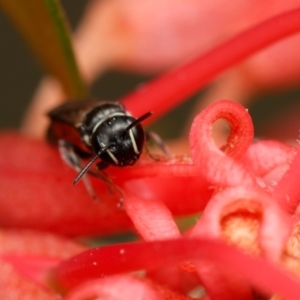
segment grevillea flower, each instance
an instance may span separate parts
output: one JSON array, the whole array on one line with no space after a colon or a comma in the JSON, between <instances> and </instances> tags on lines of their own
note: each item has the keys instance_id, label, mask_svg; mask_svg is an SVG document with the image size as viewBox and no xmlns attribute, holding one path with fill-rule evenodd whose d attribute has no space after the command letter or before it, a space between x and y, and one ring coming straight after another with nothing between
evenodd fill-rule
<instances>
[{"instance_id":1,"label":"grevillea flower","mask_svg":"<svg viewBox=\"0 0 300 300\"><path fill-rule=\"evenodd\" d=\"M247 109L234 101L222 99L207 107L196 116L190 129L189 140L191 157L177 157L155 161L145 156L133 167L122 169L111 167L106 172L123 191L125 200L122 208L118 207L119 195L112 192L99 180L91 179L97 195L101 195L99 203L94 203L82 183L75 187L70 184L76 173L63 163L56 149L39 140L34 140L16 133L2 133L0 139L0 180L1 184L0 205L0 221L3 228L0 238L0 283L2 299L113 299L248 299L269 298L300 299L299 215L300 189L298 181L300 151L276 141L259 141L253 144L253 125ZM276 41L300 31L300 8L269 20L251 29L185 65L171 71L120 100L135 115L154 109L158 117L214 78L217 74L256 51ZM109 234L124 231L132 228L141 238L140 242L109 245L89 249L59 235L77 237ZM219 119L226 119L231 130L225 144L219 149L212 137L212 125ZM173 217L201 212L201 217L186 231L181 232Z\"/></svg>"}]
</instances>

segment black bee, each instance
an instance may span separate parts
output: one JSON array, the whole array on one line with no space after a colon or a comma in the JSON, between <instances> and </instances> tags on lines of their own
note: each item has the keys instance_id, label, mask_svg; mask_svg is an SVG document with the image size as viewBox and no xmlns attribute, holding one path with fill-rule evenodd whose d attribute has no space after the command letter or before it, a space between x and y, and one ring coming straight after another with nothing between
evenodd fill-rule
<instances>
[{"instance_id":1,"label":"black bee","mask_svg":"<svg viewBox=\"0 0 300 300\"><path fill-rule=\"evenodd\" d=\"M104 169L111 165L122 167L133 165L139 158L142 152L146 139L150 137L162 148L166 155L169 155L167 149L159 137L153 133L146 133L142 127L141 122L152 115L152 112L148 112L136 119L127 111L121 103L115 102L105 102L97 100L90 100L86 101L69 101L52 110L48 114L51 120L50 126L48 130L48 141L58 144L62 156L66 162L79 172L73 182L74 185L83 177L88 190L95 199L93 190L84 174L87 172L99 177L111 186L112 184L108 177L99 172L95 174L90 168L96 160L101 160L96 164L99 171ZM81 161L84 159L90 159L86 165L82 168Z\"/></svg>"}]
</instances>

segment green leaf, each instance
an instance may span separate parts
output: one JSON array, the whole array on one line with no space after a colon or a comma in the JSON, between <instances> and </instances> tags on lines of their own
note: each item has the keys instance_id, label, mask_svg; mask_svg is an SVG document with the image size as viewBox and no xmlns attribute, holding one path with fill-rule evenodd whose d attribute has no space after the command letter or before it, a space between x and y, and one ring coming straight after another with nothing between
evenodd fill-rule
<instances>
[{"instance_id":1,"label":"green leaf","mask_svg":"<svg viewBox=\"0 0 300 300\"><path fill-rule=\"evenodd\" d=\"M197 220L201 217L201 214L200 213L196 213L188 216L180 217L176 218L175 221L181 232L184 232L196 224Z\"/></svg>"},{"instance_id":2,"label":"green leaf","mask_svg":"<svg viewBox=\"0 0 300 300\"><path fill-rule=\"evenodd\" d=\"M0 0L0 4L5 12L10 18L19 31L24 37L37 58L44 68L46 72L57 78L61 83L66 93L70 97L80 98L86 96L86 87L80 75L76 62L72 47L69 29L62 9L58 0Z\"/></svg>"}]
</instances>

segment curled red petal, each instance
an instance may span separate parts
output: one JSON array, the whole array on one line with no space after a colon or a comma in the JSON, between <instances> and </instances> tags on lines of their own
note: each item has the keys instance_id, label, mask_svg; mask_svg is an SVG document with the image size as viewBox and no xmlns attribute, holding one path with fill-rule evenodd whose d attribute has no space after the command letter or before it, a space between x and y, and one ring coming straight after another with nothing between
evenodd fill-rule
<instances>
[{"instance_id":1,"label":"curled red petal","mask_svg":"<svg viewBox=\"0 0 300 300\"><path fill-rule=\"evenodd\" d=\"M194 163L198 167L201 174L210 182L219 186L233 186L240 185L257 186L257 179L243 165L237 162L245 153L252 141L253 137L253 127L252 122L247 110L239 104L235 102L227 100L222 100L212 104L200 113L198 115L193 122L190 133L190 143L191 151ZM219 119L224 119L228 121L231 131L226 144L223 148L223 152L217 147L211 136L212 124Z\"/></svg>"},{"instance_id":2,"label":"curled red petal","mask_svg":"<svg viewBox=\"0 0 300 300\"><path fill-rule=\"evenodd\" d=\"M235 188L230 188L216 194L207 205L201 217L195 226L190 231L190 237L203 236L219 238L222 238L222 230L221 223L223 218L235 211L249 211L251 213L258 213L262 215L262 219L259 232L259 243L263 250L263 254L272 260L278 260L281 256L283 249L291 231L291 219L269 195L260 189L250 189L242 187ZM255 203L258 205L251 205L251 202ZM277 235L273 235L275 231Z\"/></svg>"}]
</instances>

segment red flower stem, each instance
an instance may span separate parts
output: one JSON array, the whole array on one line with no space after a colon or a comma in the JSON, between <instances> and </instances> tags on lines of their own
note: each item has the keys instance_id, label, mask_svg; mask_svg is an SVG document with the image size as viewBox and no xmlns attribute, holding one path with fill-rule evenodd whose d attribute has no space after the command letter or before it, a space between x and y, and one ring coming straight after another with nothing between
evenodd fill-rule
<instances>
[{"instance_id":1,"label":"red flower stem","mask_svg":"<svg viewBox=\"0 0 300 300\"><path fill-rule=\"evenodd\" d=\"M253 140L253 125L247 110L242 106L235 102L227 100L221 100L210 105L195 118L192 125L189 138L192 157L195 165L199 168L199 172L210 182L216 185L225 187L230 186L246 185L251 186L257 186L257 180L238 160L243 156ZM217 147L212 137L212 124L219 119L225 119L230 124L230 134L227 140L226 145L222 147L223 152ZM227 175L229 171L230 176Z\"/></svg>"},{"instance_id":2,"label":"red flower stem","mask_svg":"<svg viewBox=\"0 0 300 300\"><path fill-rule=\"evenodd\" d=\"M236 272L250 280L251 283L258 288L265 291L278 294L285 298L292 300L296 300L300 299L300 288L299 281L292 278L272 264L258 257L251 256L221 242L207 239L178 239L176 240L121 244L92 249L84 252L70 259L63 262L57 269L55 274L58 284L63 287L68 289L73 287L88 280L107 276L119 273L130 272L145 269L153 269L191 259L191 260L204 259L230 267L230 270Z\"/></svg>"},{"instance_id":3,"label":"red flower stem","mask_svg":"<svg viewBox=\"0 0 300 300\"><path fill-rule=\"evenodd\" d=\"M139 116L148 111L154 111L154 116L144 121L149 124L174 107L182 102L188 97L203 87L223 71L235 65L256 52L280 40L300 31L300 9L295 9L279 15L261 23L222 44L188 63L174 69L166 73L160 77L138 88L133 92L126 96L120 99L133 115Z\"/></svg>"}]
</instances>

